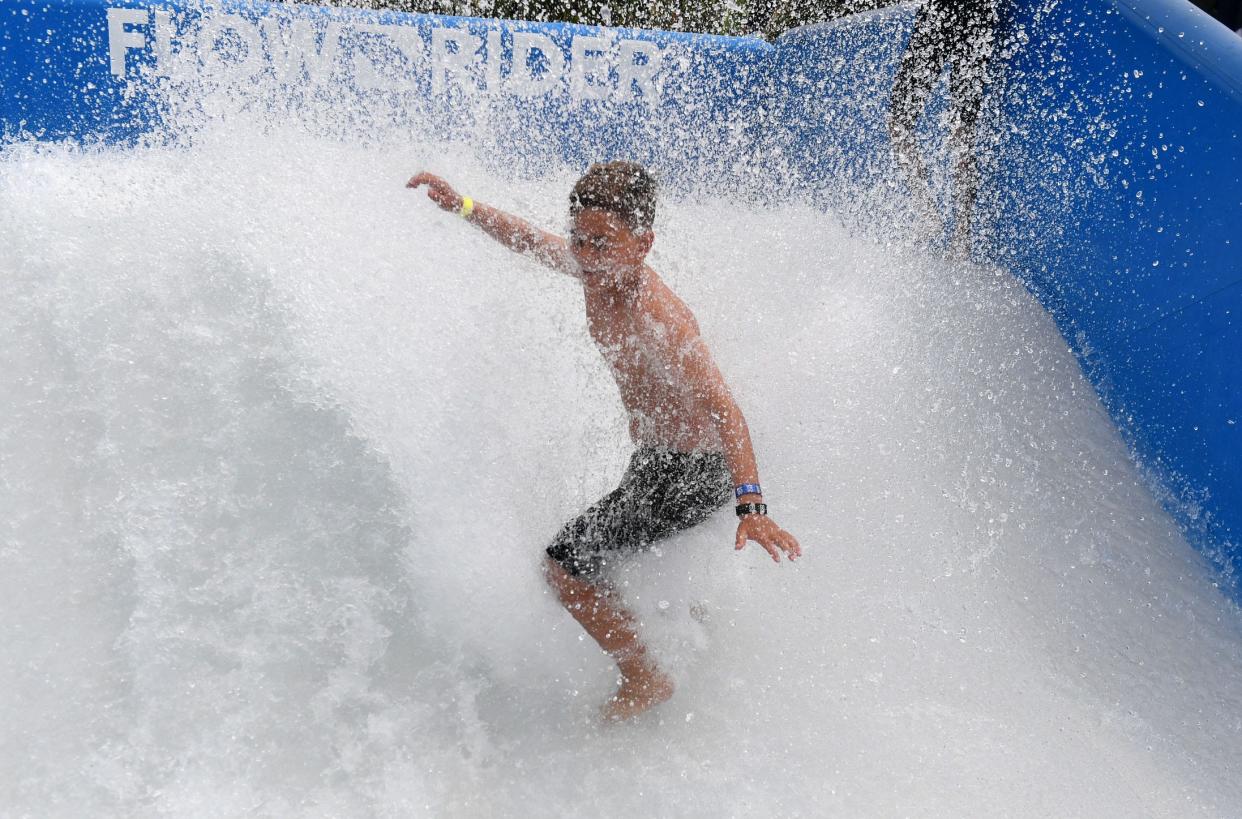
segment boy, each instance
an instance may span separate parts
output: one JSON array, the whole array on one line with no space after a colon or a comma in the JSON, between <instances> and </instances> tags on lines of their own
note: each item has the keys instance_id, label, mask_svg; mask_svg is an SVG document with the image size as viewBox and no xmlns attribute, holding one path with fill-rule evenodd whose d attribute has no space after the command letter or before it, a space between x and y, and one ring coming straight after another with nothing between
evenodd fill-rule
<instances>
[{"instance_id":1,"label":"boy","mask_svg":"<svg viewBox=\"0 0 1242 819\"><path fill-rule=\"evenodd\" d=\"M793 560L802 554L798 542L768 518L746 423L703 342L691 311L644 261L654 241L655 181L642 166L627 161L593 165L574 187L569 199L572 227L568 241L458 193L442 179L424 172L408 180L407 188L426 186L429 198L444 210L454 211L509 248L579 280L583 286L589 330L618 384L636 449L619 487L564 527L547 549L545 576L567 610L618 664L622 684L604 708L604 718L615 720L630 718L670 698L673 692L672 680L659 668L635 631L635 621L602 574L611 556L644 548L659 539L703 521L734 496L739 522L735 546L741 550L750 539L757 542L779 563L781 551Z\"/></svg>"}]
</instances>

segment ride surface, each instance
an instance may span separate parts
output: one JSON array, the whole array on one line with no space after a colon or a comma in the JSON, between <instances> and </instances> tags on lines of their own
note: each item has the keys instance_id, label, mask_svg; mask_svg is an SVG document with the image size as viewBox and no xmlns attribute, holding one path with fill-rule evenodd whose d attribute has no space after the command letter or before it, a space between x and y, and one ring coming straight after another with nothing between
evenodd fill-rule
<instances>
[{"instance_id":1,"label":"ride surface","mask_svg":"<svg viewBox=\"0 0 1242 819\"><path fill-rule=\"evenodd\" d=\"M1229 815L1239 806L1238 612L1211 584L1231 585L1239 525L1237 328L1242 46L1204 16L1166 3L1026 7L1011 20L1006 95L983 142L990 156L978 253L993 264L946 265L899 239L908 219L885 139L889 83L912 16L905 8L791 32L778 42L253 4L198 6L20 1L0 9L4 133L0 193L4 293L3 442L7 611L2 803L16 812L508 815L816 813L1039 813ZM399 187L420 166L451 174L477 196L559 228L567 185L589 160L632 156L657 170L666 194L654 263L689 300L750 419L773 504L809 550L796 570L732 555L727 520L717 520L629 568L624 586L682 687L659 723L607 735L588 726L611 673L545 599L535 570L543 539L617 477L625 435L569 289L488 246ZM1058 335L1023 286L1045 305L1126 440L1121 444ZM1218 569L1207 571L1150 492ZM934 110L925 135L933 152L944 135ZM706 624L685 613L706 600Z\"/></svg>"}]
</instances>

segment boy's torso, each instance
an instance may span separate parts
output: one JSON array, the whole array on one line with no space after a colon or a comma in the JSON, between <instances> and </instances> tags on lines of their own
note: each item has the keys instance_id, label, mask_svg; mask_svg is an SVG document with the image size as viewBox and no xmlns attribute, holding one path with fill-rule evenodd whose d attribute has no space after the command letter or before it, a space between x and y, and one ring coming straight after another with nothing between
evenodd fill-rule
<instances>
[{"instance_id":1,"label":"boy's torso","mask_svg":"<svg viewBox=\"0 0 1242 819\"><path fill-rule=\"evenodd\" d=\"M653 270L647 267L640 291L623 302L586 292L586 310L590 332L610 368L629 416L631 437L636 445L662 447L685 452L697 450L720 451L721 443L704 401L691 386L680 382L675 357L685 340L698 338L697 322L688 307L664 284Z\"/></svg>"}]
</instances>

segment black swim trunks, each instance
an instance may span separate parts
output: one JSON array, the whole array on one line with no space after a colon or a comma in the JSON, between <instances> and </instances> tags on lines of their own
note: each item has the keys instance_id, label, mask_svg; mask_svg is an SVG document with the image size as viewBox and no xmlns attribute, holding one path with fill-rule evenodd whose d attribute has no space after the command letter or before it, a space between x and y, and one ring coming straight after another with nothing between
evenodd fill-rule
<instances>
[{"instance_id":1,"label":"black swim trunks","mask_svg":"<svg viewBox=\"0 0 1242 819\"><path fill-rule=\"evenodd\" d=\"M732 498L731 478L723 453L698 451L688 453L653 447L640 447L634 453L618 487L562 528L546 552L572 575L593 579L611 562L622 554L641 551L660 539L704 521Z\"/></svg>"}]
</instances>

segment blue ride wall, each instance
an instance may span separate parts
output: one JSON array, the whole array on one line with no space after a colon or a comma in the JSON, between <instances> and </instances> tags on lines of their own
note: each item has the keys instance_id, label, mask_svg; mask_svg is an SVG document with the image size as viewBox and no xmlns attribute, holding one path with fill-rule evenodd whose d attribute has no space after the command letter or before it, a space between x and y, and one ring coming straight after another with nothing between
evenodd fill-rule
<instances>
[{"instance_id":1,"label":"blue ride wall","mask_svg":"<svg viewBox=\"0 0 1242 819\"><path fill-rule=\"evenodd\" d=\"M997 155L1014 158L1014 166L997 169L991 184L998 211L996 246L1010 267L1021 272L1054 315L1123 433L1167 493L1162 499L1219 568L1236 596L1240 590L1234 568L1242 555L1242 376L1235 363L1242 348L1242 39L1188 3L1170 0L1088 2L1051 15L1023 10L1032 47L1018 53L1007 95L1007 122L1018 124L997 143ZM1064 62L1055 66L1043 42L1063 45Z\"/></svg>"},{"instance_id":2,"label":"blue ride wall","mask_svg":"<svg viewBox=\"0 0 1242 819\"><path fill-rule=\"evenodd\" d=\"M596 158L623 155L646 161L675 189L713 187L763 197L796 195L816 199L843 187L894 184L886 130L888 91L914 15L903 6L789 32L773 46L758 40L236 2L207 6L89 0L10 0L0 11L0 119L5 137L130 143L209 115L193 105L196 94L254 95L270 113L318 111L320 128L356 138L378 128L415 128L485 143L499 166L534 169L549 158L582 165ZM1242 559L1242 377L1234 363L1242 345L1242 40L1182 0L1084 0L1075 3L1021 2L1004 15L1003 65L980 146L986 156L978 248L1019 275L1049 309L1173 514L1237 593L1232 566ZM928 117L924 136L931 145L939 136L936 117Z\"/></svg>"}]
</instances>

